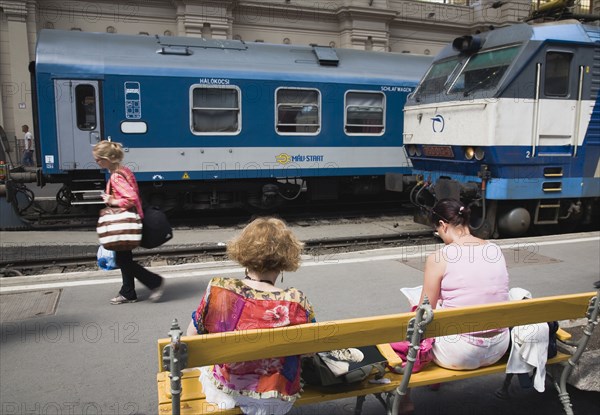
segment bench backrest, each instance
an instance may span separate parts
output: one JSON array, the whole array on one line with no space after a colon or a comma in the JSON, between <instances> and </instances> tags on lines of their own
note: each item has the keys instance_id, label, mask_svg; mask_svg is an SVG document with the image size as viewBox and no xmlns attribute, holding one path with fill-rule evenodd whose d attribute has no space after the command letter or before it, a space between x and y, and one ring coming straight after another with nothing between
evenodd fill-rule
<instances>
[{"instance_id":1,"label":"bench backrest","mask_svg":"<svg viewBox=\"0 0 600 415\"><path fill-rule=\"evenodd\" d=\"M180 339L188 346L188 358L187 367L197 367L220 363L254 360L262 358L303 354L349 347L355 347L386 343L404 340L410 319L414 317L414 313L399 314L331 321L272 329L260 329L192 336L184 336ZM590 299L595 296L595 292L556 296L451 309L434 310L434 320L427 327L424 337L432 337L529 324L548 321L582 318L587 310ZM171 342L169 338L158 339L158 368L162 372L162 349Z\"/></svg>"}]
</instances>

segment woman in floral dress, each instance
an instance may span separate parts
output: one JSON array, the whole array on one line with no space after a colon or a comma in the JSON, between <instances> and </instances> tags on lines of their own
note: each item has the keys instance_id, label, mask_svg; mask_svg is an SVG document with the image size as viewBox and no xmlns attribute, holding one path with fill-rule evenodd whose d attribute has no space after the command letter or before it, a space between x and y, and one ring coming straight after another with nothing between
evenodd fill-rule
<instances>
[{"instance_id":1,"label":"woman in floral dress","mask_svg":"<svg viewBox=\"0 0 600 415\"><path fill-rule=\"evenodd\" d=\"M284 271L294 271L298 269L303 245L281 220L273 218L258 218L248 225L239 236L228 244L227 255L247 269L244 279L212 278L197 310L192 315L192 320L187 330L187 335L265 328L273 328L315 322L313 309L305 295L295 288L282 289L275 286L277 277ZM300 392L300 356L262 359L253 361L218 365L202 368L200 378L207 401L215 403L222 409L228 409L238 405L244 414L261 415L278 415L288 413Z\"/></svg>"}]
</instances>

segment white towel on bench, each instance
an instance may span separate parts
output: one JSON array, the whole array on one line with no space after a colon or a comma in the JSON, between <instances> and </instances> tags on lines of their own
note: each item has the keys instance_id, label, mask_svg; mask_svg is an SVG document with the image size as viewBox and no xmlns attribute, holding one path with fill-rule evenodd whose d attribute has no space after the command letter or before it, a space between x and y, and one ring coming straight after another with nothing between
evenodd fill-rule
<instances>
[{"instance_id":1,"label":"white towel on bench","mask_svg":"<svg viewBox=\"0 0 600 415\"><path fill-rule=\"evenodd\" d=\"M549 328L547 323L532 324L514 327L511 332L512 345L509 358L507 365L506 372L516 374L527 373L531 374L535 368L534 387L538 392L544 392L546 371L545 367L547 360L547 354L549 339Z\"/></svg>"}]
</instances>

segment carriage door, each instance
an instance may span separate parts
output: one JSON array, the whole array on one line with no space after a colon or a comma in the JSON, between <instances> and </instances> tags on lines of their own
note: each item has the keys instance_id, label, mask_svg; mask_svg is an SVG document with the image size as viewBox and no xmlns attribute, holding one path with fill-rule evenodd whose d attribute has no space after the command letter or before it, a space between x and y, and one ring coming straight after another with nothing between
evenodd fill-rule
<instances>
[{"instance_id":1,"label":"carriage door","mask_svg":"<svg viewBox=\"0 0 600 415\"><path fill-rule=\"evenodd\" d=\"M573 71L573 53L568 51L554 51L550 50L546 52L545 63L542 67L541 73L542 85L539 104L538 134L539 156L570 156L575 151L573 145L577 140L574 136L575 132L576 120L578 113L578 98L574 80L577 76L577 71Z\"/></svg>"},{"instance_id":2,"label":"carriage door","mask_svg":"<svg viewBox=\"0 0 600 415\"><path fill-rule=\"evenodd\" d=\"M100 125L100 111L98 87L98 81L68 80L55 80L57 130L60 161L62 169L69 170L99 169L92 156L92 147L100 141L101 134Z\"/></svg>"}]
</instances>

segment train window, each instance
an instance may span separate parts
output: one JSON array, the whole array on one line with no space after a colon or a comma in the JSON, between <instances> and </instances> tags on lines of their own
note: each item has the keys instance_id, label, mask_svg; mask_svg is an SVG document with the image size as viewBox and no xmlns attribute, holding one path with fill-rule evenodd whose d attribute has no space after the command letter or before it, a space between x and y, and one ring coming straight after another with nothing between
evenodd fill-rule
<instances>
[{"instance_id":1,"label":"train window","mask_svg":"<svg viewBox=\"0 0 600 415\"><path fill-rule=\"evenodd\" d=\"M352 91L346 93L345 102L345 130L347 134L374 134L379 135L383 133L385 122L385 95L380 92L366 92Z\"/></svg>"},{"instance_id":2,"label":"train window","mask_svg":"<svg viewBox=\"0 0 600 415\"><path fill-rule=\"evenodd\" d=\"M75 87L75 102L77 126L80 130L89 131L95 130L97 125L96 96L96 92L94 86L89 84L80 84Z\"/></svg>"},{"instance_id":3,"label":"train window","mask_svg":"<svg viewBox=\"0 0 600 415\"><path fill-rule=\"evenodd\" d=\"M548 52L546 55L546 61L544 85L545 95L548 96L566 97L569 93L570 68L573 55L572 53L558 52Z\"/></svg>"},{"instance_id":4,"label":"train window","mask_svg":"<svg viewBox=\"0 0 600 415\"><path fill-rule=\"evenodd\" d=\"M414 95L417 102L423 97L431 95L438 95L444 92L449 80L453 77L450 76L457 70L461 63L457 57L449 60L434 63L420 84Z\"/></svg>"},{"instance_id":5,"label":"train window","mask_svg":"<svg viewBox=\"0 0 600 415\"><path fill-rule=\"evenodd\" d=\"M241 128L240 90L235 87L213 87L201 85L194 85L191 89L191 124L192 132L197 135L212 134L238 134Z\"/></svg>"},{"instance_id":6,"label":"train window","mask_svg":"<svg viewBox=\"0 0 600 415\"><path fill-rule=\"evenodd\" d=\"M281 134L319 134L321 122L320 99L320 91L312 89L280 88L276 92L276 131Z\"/></svg>"},{"instance_id":7,"label":"train window","mask_svg":"<svg viewBox=\"0 0 600 415\"><path fill-rule=\"evenodd\" d=\"M476 91L495 89L508 68L516 56L519 50L520 46L513 46L507 48L497 49L481 52L476 54L471 57L451 87L448 93L462 93L465 97Z\"/></svg>"}]
</instances>

